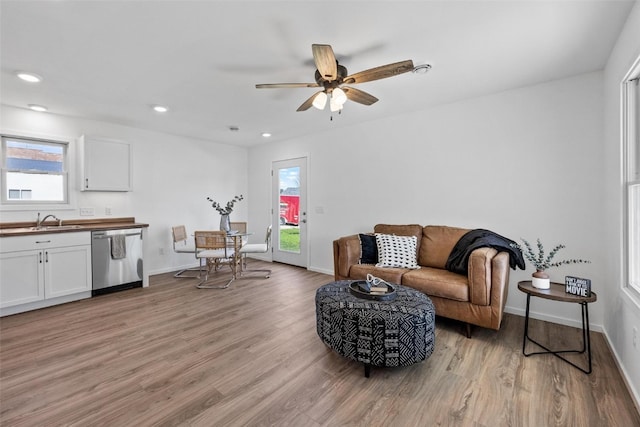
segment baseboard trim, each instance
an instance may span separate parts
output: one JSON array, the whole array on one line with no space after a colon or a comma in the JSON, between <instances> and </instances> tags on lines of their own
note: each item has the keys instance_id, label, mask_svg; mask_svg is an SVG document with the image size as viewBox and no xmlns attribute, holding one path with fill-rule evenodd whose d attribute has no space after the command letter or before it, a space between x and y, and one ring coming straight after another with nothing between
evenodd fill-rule
<instances>
[{"instance_id":1,"label":"baseboard trim","mask_svg":"<svg viewBox=\"0 0 640 427\"><path fill-rule=\"evenodd\" d=\"M321 268L311 266L307 268L309 269L307 270L315 272L329 275L333 277L334 276L334 272L333 269L329 270Z\"/></svg>"},{"instance_id":2,"label":"baseboard trim","mask_svg":"<svg viewBox=\"0 0 640 427\"><path fill-rule=\"evenodd\" d=\"M636 389L633 385L628 379L629 378L626 370L620 362L620 358L617 352L612 344L609 336L606 330L604 330L603 333L607 345L612 354L617 367L630 394L635 406L637 412L640 416L640 391Z\"/></svg>"},{"instance_id":3,"label":"baseboard trim","mask_svg":"<svg viewBox=\"0 0 640 427\"><path fill-rule=\"evenodd\" d=\"M545 313L541 313L536 311L530 311L530 318L573 327L581 329L582 325L581 319L572 319L564 317L550 315ZM525 318L526 311L525 309L506 306L504 311L508 313L520 316ZM603 332L604 330L602 325L590 323L589 327L591 331L598 332Z\"/></svg>"}]
</instances>

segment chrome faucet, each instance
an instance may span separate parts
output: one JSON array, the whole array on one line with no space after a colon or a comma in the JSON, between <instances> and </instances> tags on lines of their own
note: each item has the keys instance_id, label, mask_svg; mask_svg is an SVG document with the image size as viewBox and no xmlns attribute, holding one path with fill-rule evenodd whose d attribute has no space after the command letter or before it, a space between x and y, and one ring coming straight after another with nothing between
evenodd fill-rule
<instances>
[{"instance_id":1,"label":"chrome faucet","mask_svg":"<svg viewBox=\"0 0 640 427\"><path fill-rule=\"evenodd\" d=\"M41 228L43 223L50 217L60 222L58 223L61 224L62 220L56 217L55 215L51 214L47 215L43 218L41 220L40 215L41 215L38 211L38 215L36 223L36 229L40 229Z\"/></svg>"}]
</instances>

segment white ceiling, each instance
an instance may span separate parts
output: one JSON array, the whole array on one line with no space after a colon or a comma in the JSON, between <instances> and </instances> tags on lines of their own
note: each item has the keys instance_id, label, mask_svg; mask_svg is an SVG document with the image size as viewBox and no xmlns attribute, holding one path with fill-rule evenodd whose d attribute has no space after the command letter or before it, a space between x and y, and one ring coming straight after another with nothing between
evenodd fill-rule
<instances>
[{"instance_id":1,"label":"white ceiling","mask_svg":"<svg viewBox=\"0 0 640 427\"><path fill-rule=\"evenodd\" d=\"M1 103L25 109L28 104L45 104L51 113L88 118L235 145L248 146L267 143L260 133L271 132L275 141L423 109L442 104L602 69L634 2L578 0L537 1L236 1L0 0ZM348 102L340 116L313 109L298 113L295 109L317 89L255 89L255 83L314 82L311 43L331 44L338 60L352 73L396 61L411 59L416 64L430 63L434 69L423 75L408 73L387 79L360 84L356 87L381 99L370 107ZM36 85L19 81L14 75L19 69L43 75L44 81ZM151 111L150 104L166 104L171 110L166 115ZM239 132L230 132L229 126L239 126Z\"/></svg>"}]
</instances>

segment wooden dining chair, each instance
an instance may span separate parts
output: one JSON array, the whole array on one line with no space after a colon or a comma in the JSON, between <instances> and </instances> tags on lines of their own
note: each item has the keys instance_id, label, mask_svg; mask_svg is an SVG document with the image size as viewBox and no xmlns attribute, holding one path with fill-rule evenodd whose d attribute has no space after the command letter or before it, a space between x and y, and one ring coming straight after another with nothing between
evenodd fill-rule
<instances>
[{"instance_id":1,"label":"wooden dining chair","mask_svg":"<svg viewBox=\"0 0 640 427\"><path fill-rule=\"evenodd\" d=\"M242 234L246 234L247 232L247 222L230 222L230 227L232 231L238 233ZM241 240L242 245L246 244L247 242L247 236L243 236ZM236 242L231 242L234 243Z\"/></svg>"},{"instance_id":2,"label":"wooden dining chair","mask_svg":"<svg viewBox=\"0 0 640 427\"><path fill-rule=\"evenodd\" d=\"M233 230L239 233L246 233L247 231L247 222L230 222L230 226L231 230Z\"/></svg>"},{"instance_id":3,"label":"wooden dining chair","mask_svg":"<svg viewBox=\"0 0 640 427\"><path fill-rule=\"evenodd\" d=\"M236 276L235 269L235 265L236 259L234 249L228 244L226 231L195 231L195 238L196 258L202 260L206 260L204 278L202 278L202 268L200 273L201 280L196 286L202 289L225 289L232 283ZM232 274L231 278L224 286L212 285L207 283L211 272L216 272L224 265L228 265L232 270Z\"/></svg>"}]
</instances>

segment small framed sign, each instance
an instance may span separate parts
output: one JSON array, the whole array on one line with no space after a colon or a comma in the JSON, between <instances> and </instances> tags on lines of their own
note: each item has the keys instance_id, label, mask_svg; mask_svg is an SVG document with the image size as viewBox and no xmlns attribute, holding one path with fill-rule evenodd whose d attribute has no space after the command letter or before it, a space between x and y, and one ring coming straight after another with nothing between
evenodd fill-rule
<instances>
[{"instance_id":1,"label":"small framed sign","mask_svg":"<svg viewBox=\"0 0 640 427\"><path fill-rule=\"evenodd\" d=\"M584 297L591 297L591 280L587 279L570 276L565 276L565 292L570 294L579 296Z\"/></svg>"}]
</instances>

